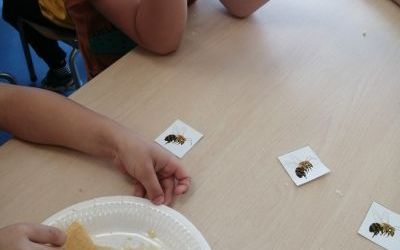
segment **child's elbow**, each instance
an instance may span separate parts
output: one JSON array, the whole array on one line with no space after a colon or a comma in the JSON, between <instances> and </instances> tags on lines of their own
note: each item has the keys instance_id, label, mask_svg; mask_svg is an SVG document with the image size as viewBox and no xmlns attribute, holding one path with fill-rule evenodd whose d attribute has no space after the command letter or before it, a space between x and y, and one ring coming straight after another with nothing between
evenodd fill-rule
<instances>
[{"instance_id":1,"label":"child's elbow","mask_svg":"<svg viewBox=\"0 0 400 250\"><path fill-rule=\"evenodd\" d=\"M180 42L178 42L180 41L168 44L159 44L149 47L148 45L147 49L152 52L158 55L166 55L170 54L174 52L179 48Z\"/></svg>"},{"instance_id":2,"label":"child's elbow","mask_svg":"<svg viewBox=\"0 0 400 250\"><path fill-rule=\"evenodd\" d=\"M247 2L244 0L220 0L220 1L231 15L237 18L245 18L249 16L254 13L257 9L267 2L269 1L267 0L261 0L255 4L254 0L253 2Z\"/></svg>"},{"instance_id":3,"label":"child's elbow","mask_svg":"<svg viewBox=\"0 0 400 250\"><path fill-rule=\"evenodd\" d=\"M160 55L166 55L175 52L179 48L183 33L183 27L181 30L173 31L162 30L158 32L147 33L146 36L141 36L142 39L139 40L139 44L144 48L153 53Z\"/></svg>"},{"instance_id":4,"label":"child's elbow","mask_svg":"<svg viewBox=\"0 0 400 250\"><path fill-rule=\"evenodd\" d=\"M251 15L254 11L252 11L241 9L228 9L228 12L233 16L240 19L246 18Z\"/></svg>"}]
</instances>

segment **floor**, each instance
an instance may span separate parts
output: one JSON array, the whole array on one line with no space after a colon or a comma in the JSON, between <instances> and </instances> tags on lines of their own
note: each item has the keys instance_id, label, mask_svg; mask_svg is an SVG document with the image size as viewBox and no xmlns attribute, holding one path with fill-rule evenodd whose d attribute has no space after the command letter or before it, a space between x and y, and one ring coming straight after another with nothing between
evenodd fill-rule
<instances>
[{"instance_id":1,"label":"floor","mask_svg":"<svg viewBox=\"0 0 400 250\"><path fill-rule=\"evenodd\" d=\"M40 87L40 81L46 74L48 69L45 63L36 55L31 48L31 52L35 69L38 79L36 82L32 83L30 80L28 71L18 33L2 19L0 19L0 46L1 50L0 63L0 71L6 72L12 74L16 79L19 85ZM76 62L78 66L81 79L85 79L84 64L81 56L79 55ZM10 135L0 130L0 146L10 138ZM61 44L62 48L68 53L71 51L68 45ZM0 1L0 14L2 11L3 1ZM72 93L70 93L65 93L66 96Z\"/></svg>"}]
</instances>

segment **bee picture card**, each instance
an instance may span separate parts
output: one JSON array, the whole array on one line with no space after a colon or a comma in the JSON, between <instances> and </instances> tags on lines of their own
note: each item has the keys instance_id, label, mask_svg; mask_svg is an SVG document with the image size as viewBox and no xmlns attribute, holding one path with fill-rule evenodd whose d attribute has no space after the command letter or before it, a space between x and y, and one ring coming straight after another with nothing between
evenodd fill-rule
<instances>
[{"instance_id":1,"label":"bee picture card","mask_svg":"<svg viewBox=\"0 0 400 250\"><path fill-rule=\"evenodd\" d=\"M178 119L158 137L154 140L159 144L166 149L171 152L178 157L181 158L203 137L203 135L186 124Z\"/></svg>"},{"instance_id":2,"label":"bee picture card","mask_svg":"<svg viewBox=\"0 0 400 250\"><path fill-rule=\"evenodd\" d=\"M384 248L390 250L396 250L400 249L400 215L395 213L394 212L375 202L373 202L358 232L361 235Z\"/></svg>"},{"instance_id":3,"label":"bee picture card","mask_svg":"<svg viewBox=\"0 0 400 250\"><path fill-rule=\"evenodd\" d=\"M302 185L324 175L330 172L330 171L320 160L314 151L308 146L302 148L292 152L279 157L278 158L281 163L295 184L298 186Z\"/></svg>"}]
</instances>

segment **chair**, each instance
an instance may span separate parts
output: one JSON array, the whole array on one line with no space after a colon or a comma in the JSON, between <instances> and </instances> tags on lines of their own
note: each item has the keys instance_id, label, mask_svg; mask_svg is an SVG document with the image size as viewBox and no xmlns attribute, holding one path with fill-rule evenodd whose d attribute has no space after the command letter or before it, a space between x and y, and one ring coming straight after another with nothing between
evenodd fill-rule
<instances>
[{"instance_id":1,"label":"chair","mask_svg":"<svg viewBox=\"0 0 400 250\"><path fill-rule=\"evenodd\" d=\"M69 55L69 66L71 70L74 85L76 89L81 88L82 82L79 77L78 70L75 62L76 56L78 52L78 43L75 31L64 28L54 29L56 28L41 25L24 19L19 19L18 23L20 38L23 48L24 53L30 76L31 81L35 82L37 79L28 43L25 38L24 29L24 25L28 25L37 31L42 35L50 39L61 41L70 46L71 46L72 50Z\"/></svg>"},{"instance_id":2,"label":"chair","mask_svg":"<svg viewBox=\"0 0 400 250\"><path fill-rule=\"evenodd\" d=\"M0 72L0 79L5 79L7 82L12 84L16 84L16 80L12 75L5 72Z\"/></svg>"}]
</instances>

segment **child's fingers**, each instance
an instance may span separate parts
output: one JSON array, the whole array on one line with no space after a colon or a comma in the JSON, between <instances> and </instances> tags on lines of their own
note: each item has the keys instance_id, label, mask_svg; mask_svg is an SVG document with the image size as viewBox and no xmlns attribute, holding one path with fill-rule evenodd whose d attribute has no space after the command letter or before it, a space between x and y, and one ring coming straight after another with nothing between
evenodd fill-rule
<instances>
[{"instance_id":1,"label":"child's fingers","mask_svg":"<svg viewBox=\"0 0 400 250\"><path fill-rule=\"evenodd\" d=\"M174 179L172 178L166 178L162 180L161 179L161 184L164 191L165 198L164 203L165 205L169 205L172 203L174 194Z\"/></svg>"},{"instance_id":2,"label":"child's fingers","mask_svg":"<svg viewBox=\"0 0 400 250\"><path fill-rule=\"evenodd\" d=\"M146 191L144 187L140 182L135 179L134 179L133 183L134 187L134 196L141 197L145 197L146 193Z\"/></svg>"},{"instance_id":3,"label":"child's fingers","mask_svg":"<svg viewBox=\"0 0 400 250\"><path fill-rule=\"evenodd\" d=\"M25 231L28 238L30 240L33 242L41 244L51 244L57 246L61 246L65 243L66 239L66 235L61 230L57 228L39 224L24 224L23 227L25 227Z\"/></svg>"},{"instance_id":4,"label":"child's fingers","mask_svg":"<svg viewBox=\"0 0 400 250\"><path fill-rule=\"evenodd\" d=\"M179 195L183 194L188 190L191 185L191 181L190 177L185 178L180 180L177 180L177 183L175 187L174 193L175 195Z\"/></svg>"},{"instance_id":5,"label":"child's fingers","mask_svg":"<svg viewBox=\"0 0 400 250\"><path fill-rule=\"evenodd\" d=\"M176 180L176 184L174 189L173 191L174 195L179 195L184 193L190 188L191 184L191 179L188 174L179 161L175 158L171 156L168 162L165 166L161 166L159 171L158 174L160 178L172 178Z\"/></svg>"},{"instance_id":6,"label":"child's fingers","mask_svg":"<svg viewBox=\"0 0 400 250\"><path fill-rule=\"evenodd\" d=\"M148 198L155 204L159 205L164 203L164 193L162 189L157 176L155 172L154 167L152 163L149 163L144 166L138 170L135 177L144 187L146 191Z\"/></svg>"}]
</instances>

